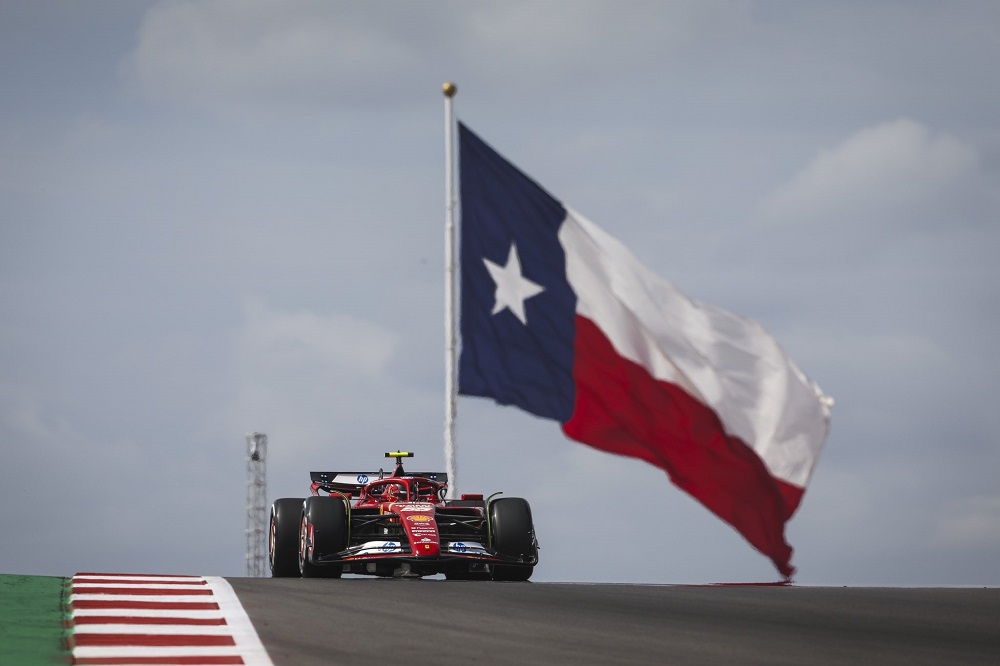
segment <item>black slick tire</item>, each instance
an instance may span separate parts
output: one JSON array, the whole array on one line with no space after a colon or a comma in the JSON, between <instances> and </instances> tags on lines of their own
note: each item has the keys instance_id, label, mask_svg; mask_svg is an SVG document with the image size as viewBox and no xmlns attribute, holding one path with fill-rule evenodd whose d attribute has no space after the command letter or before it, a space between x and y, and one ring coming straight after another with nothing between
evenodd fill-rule
<instances>
[{"instance_id":1,"label":"black slick tire","mask_svg":"<svg viewBox=\"0 0 1000 666\"><path fill-rule=\"evenodd\" d=\"M269 564L272 577L300 577L298 562L298 540L299 522L302 510L303 498L283 498L275 500L271 507L269 527Z\"/></svg>"},{"instance_id":2,"label":"black slick tire","mask_svg":"<svg viewBox=\"0 0 1000 666\"><path fill-rule=\"evenodd\" d=\"M302 507L298 536L298 566L302 577L313 578L341 578L342 570L341 565L315 565L311 560L327 555L335 554L345 549L347 544L347 510L344 501L338 497L313 496L306 499Z\"/></svg>"},{"instance_id":3,"label":"black slick tire","mask_svg":"<svg viewBox=\"0 0 1000 666\"><path fill-rule=\"evenodd\" d=\"M491 502L489 510L492 540L492 544L498 555L518 559L526 564L497 564L492 566L492 578L496 581L526 581L531 577L537 557L537 550L530 507L527 501L521 498L501 498Z\"/></svg>"}]
</instances>

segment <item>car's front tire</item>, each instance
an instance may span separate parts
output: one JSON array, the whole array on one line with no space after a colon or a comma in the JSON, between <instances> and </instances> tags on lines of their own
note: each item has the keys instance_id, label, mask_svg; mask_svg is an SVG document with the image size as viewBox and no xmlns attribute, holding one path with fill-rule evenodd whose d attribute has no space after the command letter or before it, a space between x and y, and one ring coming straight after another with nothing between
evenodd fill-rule
<instances>
[{"instance_id":1,"label":"car's front tire","mask_svg":"<svg viewBox=\"0 0 1000 666\"><path fill-rule=\"evenodd\" d=\"M297 553L298 549L298 529L304 500L300 498L284 498L275 500L271 508L269 527L269 564L272 577L296 577L300 576Z\"/></svg>"},{"instance_id":2,"label":"car's front tire","mask_svg":"<svg viewBox=\"0 0 1000 666\"><path fill-rule=\"evenodd\" d=\"M320 577L339 578L342 573L342 567L338 565L315 565L311 560L345 550L347 543L347 509L344 501L338 497L313 496L306 499L303 505L298 536L298 559L299 571L303 577Z\"/></svg>"},{"instance_id":3,"label":"car's front tire","mask_svg":"<svg viewBox=\"0 0 1000 666\"><path fill-rule=\"evenodd\" d=\"M492 566L492 578L496 581L527 581L533 573L534 564L537 560L537 551L530 506L527 501L521 498L500 498L490 503L489 513L493 548L500 555L521 560L526 564L497 564Z\"/></svg>"}]
</instances>

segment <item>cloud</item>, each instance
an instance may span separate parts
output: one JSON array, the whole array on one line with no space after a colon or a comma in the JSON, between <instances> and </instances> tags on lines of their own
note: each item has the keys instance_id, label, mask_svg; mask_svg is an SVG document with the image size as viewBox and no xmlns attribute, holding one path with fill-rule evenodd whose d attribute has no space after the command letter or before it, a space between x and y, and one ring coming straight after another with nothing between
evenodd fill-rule
<instances>
[{"instance_id":1,"label":"cloud","mask_svg":"<svg viewBox=\"0 0 1000 666\"><path fill-rule=\"evenodd\" d=\"M763 214L783 222L838 219L848 220L854 217L901 210L911 211L946 196L959 185L971 178L978 168L978 157L974 148L947 134L932 135L929 129L915 121L904 118L861 130L833 149L825 150L788 182L777 189L763 204Z\"/></svg>"},{"instance_id":2,"label":"cloud","mask_svg":"<svg viewBox=\"0 0 1000 666\"><path fill-rule=\"evenodd\" d=\"M1000 550L1000 496L973 496L963 498L947 503L935 517L934 539L940 544L952 547L971 548L991 547Z\"/></svg>"},{"instance_id":3,"label":"cloud","mask_svg":"<svg viewBox=\"0 0 1000 666\"><path fill-rule=\"evenodd\" d=\"M0 384L0 426L13 442L22 442L31 447L51 447L63 443L77 441L79 436L64 416L57 412L51 413L43 407L42 401L29 389L8 384Z\"/></svg>"},{"instance_id":4,"label":"cloud","mask_svg":"<svg viewBox=\"0 0 1000 666\"><path fill-rule=\"evenodd\" d=\"M668 58L710 33L720 40L746 27L747 3L710 6L700 3L675 3L665 8L658 2L633 2L627 8L608 2L554 2L541 5L523 0L496 4L383 2L362 4L311 0L186 0L156 4L144 15L135 50L121 62L122 77L149 100L212 108L263 107L302 112L301 106L328 105L372 107L388 100L425 99L429 82L457 76L485 90L548 95L554 85L569 93L568 83L623 85L628 81L646 81Z\"/></svg>"},{"instance_id":5,"label":"cloud","mask_svg":"<svg viewBox=\"0 0 1000 666\"><path fill-rule=\"evenodd\" d=\"M233 432L262 431L270 436L274 496L301 492L309 469L338 465L371 467L372 459L393 442L406 441L416 433L432 428L441 415L440 393L412 383L400 355L408 351L401 334L367 320L341 313L289 312L252 299L245 304L243 320L234 336L232 371L234 389L228 408L228 429Z\"/></svg>"},{"instance_id":6,"label":"cloud","mask_svg":"<svg viewBox=\"0 0 1000 666\"><path fill-rule=\"evenodd\" d=\"M147 13L140 28L137 49L122 63L123 74L151 100L212 103L248 100L271 103L273 96L291 98L291 102L314 101L338 96L367 95L366 81L397 75L420 56L395 33L391 22L363 20L370 15L370 10L355 11L354 7L310 0L294 0L290 2L217 0L209 2L175 2L155 4Z\"/></svg>"},{"instance_id":7,"label":"cloud","mask_svg":"<svg viewBox=\"0 0 1000 666\"><path fill-rule=\"evenodd\" d=\"M381 376L399 341L399 336L372 323L349 315L337 314L325 316L305 311L288 313L269 310L260 300L251 300L246 304L244 327L240 334L239 349L244 362L274 373L297 373L305 370L322 374L346 374L356 378L377 379Z\"/></svg>"},{"instance_id":8,"label":"cloud","mask_svg":"<svg viewBox=\"0 0 1000 666\"><path fill-rule=\"evenodd\" d=\"M557 83L566 88L567 82L608 81L612 83L632 80L632 74L655 72L681 50L693 46L708 33L715 39L724 39L747 28L750 11L746 2L735 2L722 6L705 3L685 3L633 2L626 5L609 2L536 2L484 3L479 10L468 14L462 27L465 32L464 49L483 49L499 56L486 63L490 70L506 69L520 77L528 87ZM626 92L612 87L608 89L616 95Z\"/></svg>"},{"instance_id":9,"label":"cloud","mask_svg":"<svg viewBox=\"0 0 1000 666\"><path fill-rule=\"evenodd\" d=\"M331 441L328 424L339 422L363 424L377 418L378 388L390 381L387 366L399 342L398 335L367 321L345 314L322 315L305 311L287 312L270 309L258 300L249 300L244 308L244 320L236 335L233 372L237 388L231 407L231 420L234 428L263 430L306 452L319 443ZM357 427L347 427L346 431L355 432Z\"/></svg>"}]
</instances>

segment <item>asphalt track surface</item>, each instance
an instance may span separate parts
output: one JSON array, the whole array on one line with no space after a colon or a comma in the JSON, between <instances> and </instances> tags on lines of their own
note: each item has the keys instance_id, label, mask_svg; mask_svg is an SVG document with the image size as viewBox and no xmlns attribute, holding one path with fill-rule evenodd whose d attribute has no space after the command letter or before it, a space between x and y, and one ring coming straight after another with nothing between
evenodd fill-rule
<instances>
[{"instance_id":1,"label":"asphalt track surface","mask_svg":"<svg viewBox=\"0 0 1000 666\"><path fill-rule=\"evenodd\" d=\"M715 587L474 582L346 578L339 580L315 579L229 579L276 666L298 666L372 663L443 664L1000 664L1000 588L836 588L721 586Z\"/></svg>"}]
</instances>

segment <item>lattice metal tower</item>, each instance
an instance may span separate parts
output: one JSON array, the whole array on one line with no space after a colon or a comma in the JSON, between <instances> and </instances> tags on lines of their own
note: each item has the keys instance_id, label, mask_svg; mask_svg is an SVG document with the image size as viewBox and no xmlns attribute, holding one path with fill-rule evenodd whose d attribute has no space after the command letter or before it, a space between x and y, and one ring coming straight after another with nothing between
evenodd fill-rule
<instances>
[{"instance_id":1,"label":"lattice metal tower","mask_svg":"<svg viewBox=\"0 0 1000 666\"><path fill-rule=\"evenodd\" d=\"M265 542L267 531L266 500L266 478L267 434L255 432L246 435L247 491L247 500L245 574L249 577L265 577Z\"/></svg>"}]
</instances>

